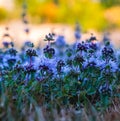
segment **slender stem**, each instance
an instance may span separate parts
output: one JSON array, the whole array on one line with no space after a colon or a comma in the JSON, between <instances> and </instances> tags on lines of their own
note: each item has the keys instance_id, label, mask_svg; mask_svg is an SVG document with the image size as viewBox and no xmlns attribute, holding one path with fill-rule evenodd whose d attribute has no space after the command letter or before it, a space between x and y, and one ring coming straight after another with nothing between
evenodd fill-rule
<instances>
[{"instance_id":1,"label":"slender stem","mask_svg":"<svg viewBox=\"0 0 120 121\"><path fill-rule=\"evenodd\" d=\"M50 41L48 39L48 46L50 46Z\"/></svg>"},{"instance_id":2,"label":"slender stem","mask_svg":"<svg viewBox=\"0 0 120 121\"><path fill-rule=\"evenodd\" d=\"M32 56L30 56L30 67L32 64Z\"/></svg>"}]
</instances>

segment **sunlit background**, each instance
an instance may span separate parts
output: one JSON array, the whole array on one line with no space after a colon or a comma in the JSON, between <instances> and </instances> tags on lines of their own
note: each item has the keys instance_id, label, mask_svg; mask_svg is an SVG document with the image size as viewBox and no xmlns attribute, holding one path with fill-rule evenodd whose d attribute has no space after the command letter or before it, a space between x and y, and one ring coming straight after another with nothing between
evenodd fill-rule
<instances>
[{"instance_id":1,"label":"sunlit background","mask_svg":"<svg viewBox=\"0 0 120 121\"><path fill-rule=\"evenodd\" d=\"M112 35L111 35L116 42L120 41L119 31L120 27L120 0L0 0L0 25L2 30L3 30L5 26L9 26L10 28L14 33L13 34L12 32L13 36L17 34L17 37L23 38L24 37L20 35L22 34L23 36L22 30L25 27L22 20L22 16L27 13L26 17L28 24L27 26L31 29L31 33L30 38L33 39L40 39L40 36L42 36L47 33L51 31L54 31L60 34L68 35L69 33L74 31L75 24L77 21L80 25L83 33L90 31L101 32L112 31ZM69 41L71 37L67 36ZM19 34L16 33L19 29ZM99 33L98 36L99 38Z\"/></svg>"}]
</instances>

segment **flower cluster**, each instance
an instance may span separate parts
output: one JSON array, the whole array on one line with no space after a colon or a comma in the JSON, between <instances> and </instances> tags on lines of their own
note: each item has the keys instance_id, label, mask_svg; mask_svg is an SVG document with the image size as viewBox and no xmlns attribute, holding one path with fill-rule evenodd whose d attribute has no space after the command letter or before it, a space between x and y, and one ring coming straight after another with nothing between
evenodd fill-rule
<instances>
[{"instance_id":1,"label":"flower cluster","mask_svg":"<svg viewBox=\"0 0 120 121\"><path fill-rule=\"evenodd\" d=\"M49 43L54 40L54 34L49 34L45 36L45 41L48 41L48 44L43 48L39 48L34 47L34 44L28 41L24 44L20 51L19 51L14 47L14 43L9 43L5 42L3 43L5 48L1 48L0 53L0 76L0 83L1 81L0 90L2 85L8 89L10 89L10 93L15 97L17 92L19 92L19 95L24 95L23 99L18 97L18 101L24 102L27 97L33 97L37 100L37 96L45 98L42 103L50 103L57 100L60 104L64 105L71 104L75 106L79 104L80 102L84 104L87 98L90 102L96 105L98 104L98 101L102 106L101 101L107 99L105 98L110 98L113 94L117 92L116 86L120 84L120 50L115 48L110 45L110 42L106 41L106 43L102 44L98 42L94 42L97 38L91 35L90 41L86 41L82 42L80 41L76 43L76 42L72 45L66 44L64 36L60 36L56 37L56 42L55 40L53 45ZM76 39L80 39L80 35L76 35ZM80 32L79 29L75 30ZM109 100L108 105L108 106L110 102ZM76 45L76 47L73 46ZM22 94L27 93L28 94Z\"/></svg>"},{"instance_id":2,"label":"flower cluster","mask_svg":"<svg viewBox=\"0 0 120 121\"><path fill-rule=\"evenodd\" d=\"M47 45L43 50L44 53L46 57L51 58L55 55L55 51L53 47L52 49L51 47Z\"/></svg>"},{"instance_id":3,"label":"flower cluster","mask_svg":"<svg viewBox=\"0 0 120 121\"><path fill-rule=\"evenodd\" d=\"M28 49L26 52L27 55L31 57L33 56L37 56L36 50L32 49Z\"/></svg>"},{"instance_id":4,"label":"flower cluster","mask_svg":"<svg viewBox=\"0 0 120 121\"><path fill-rule=\"evenodd\" d=\"M79 52L85 51L86 53L87 49L86 43L85 45L83 41L82 43L78 43L77 47L77 51L81 51Z\"/></svg>"}]
</instances>

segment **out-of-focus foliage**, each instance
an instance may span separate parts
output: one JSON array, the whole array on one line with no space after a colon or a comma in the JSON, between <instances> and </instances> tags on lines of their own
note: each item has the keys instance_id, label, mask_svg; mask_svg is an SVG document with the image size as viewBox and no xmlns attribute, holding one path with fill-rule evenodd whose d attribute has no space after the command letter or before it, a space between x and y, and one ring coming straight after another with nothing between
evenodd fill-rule
<instances>
[{"instance_id":1,"label":"out-of-focus foliage","mask_svg":"<svg viewBox=\"0 0 120 121\"><path fill-rule=\"evenodd\" d=\"M8 14L6 10L4 8L0 8L0 22L6 19L8 15L6 14Z\"/></svg>"},{"instance_id":2,"label":"out-of-focus foliage","mask_svg":"<svg viewBox=\"0 0 120 121\"><path fill-rule=\"evenodd\" d=\"M120 0L100 0L102 4L106 7L112 7L110 6L118 5L119 4L120 6Z\"/></svg>"},{"instance_id":3,"label":"out-of-focus foliage","mask_svg":"<svg viewBox=\"0 0 120 121\"><path fill-rule=\"evenodd\" d=\"M58 22L74 24L77 21L79 21L83 27L83 28L87 29L92 28L96 28L99 30L104 29L106 25L106 21L103 15L104 12L102 7L100 3L98 2L93 2L90 0L54 0L34 0L34 2L31 0L29 0L26 2L28 6L28 12L31 16L34 19L31 19L35 22ZM18 4L22 6L23 0L19 0L21 1L16 1L17 3Z\"/></svg>"},{"instance_id":4,"label":"out-of-focus foliage","mask_svg":"<svg viewBox=\"0 0 120 121\"><path fill-rule=\"evenodd\" d=\"M15 7L12 14L10 14L10 17L13 18L19 18L23 11L22 8L25 2L27 6L27 13L28 17L32 23L57 23L74 24L76 21L80 23L81 24L83 29L86 30L90 29L103 30L107 28L119 27L120 23L118 12L120 8L115 6L120 4L120 0L33 0L14 0L15 4ZM0 19L4 19L4 16L7 14L2 14L0 17ZM1 11L0 13L1 15Z\"/></svg>"}]
</instances>

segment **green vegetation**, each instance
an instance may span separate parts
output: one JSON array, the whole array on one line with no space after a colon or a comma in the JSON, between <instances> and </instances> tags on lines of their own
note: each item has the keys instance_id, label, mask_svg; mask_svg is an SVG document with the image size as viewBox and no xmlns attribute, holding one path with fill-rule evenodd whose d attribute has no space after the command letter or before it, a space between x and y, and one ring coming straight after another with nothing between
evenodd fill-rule
<instances>
[{"instance_id":1,"label":"green vegetation","mask_svg":"<svg viewBox=\"0 0 120 121\"><path fill-rule=\"evenodd\" d=\"M19 51L14 47L14 43L5 41L3 42L3 46L0 50L0 120L3 121L61 121L107 121L105 117L108 113L110 116L110 112L119 112L120 110L119 104L120 100L120 49L116 49L110 44L109 39L104 39L103 44L96 41L96 37L92 35L87 41L80 41L81 34L78 25L75 33L76 41L73 45L69 45L65 41L64 36L55 36L58 38L54 40L55 34L51 33L45 36L44 42L45 41L49 43L43 48L39 46L36 48L30 41L26 41L25 43ZM4 37L11 39L11 36L8 34L4 34ZM119 120L107 120L109 121L119 121ZM65 120L60 119L62 116ZM115 115L112 119L116 119ZM120 119L119 113L117 116Z\"/></svg>"},{"instance_id":2,"label":"green vegetation","mask_svg":"<svg viewBox=\"0 0 120 121\"><path fill-rule=\"evenodd\" d=\"M101 3L106 7L110 7L116 5L120 5L120 0L101 0Z\"/></svg>"}]
</instances>

